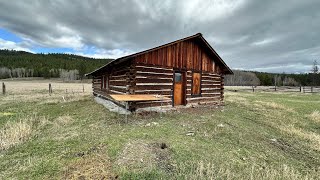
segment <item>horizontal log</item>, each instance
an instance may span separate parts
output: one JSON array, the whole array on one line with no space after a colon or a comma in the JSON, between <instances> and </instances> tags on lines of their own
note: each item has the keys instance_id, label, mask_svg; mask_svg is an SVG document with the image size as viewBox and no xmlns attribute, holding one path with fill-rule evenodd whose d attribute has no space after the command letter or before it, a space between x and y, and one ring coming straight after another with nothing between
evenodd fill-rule
<instances>
[{"instance_id":1,"label":"horizontal log","mask_svg":"<svg viewBox=\"0 0 320 180\"><path fill-rule=\"evenodd\" d=\"M125 86L129 84L129 82L125 81L109 81L109 84L115 86Z\"/></svg>"},{"instance_id":2,"label":"horizontal log","mask_svg":"<svg viewBox=\"0 0 320 180\"><path fill-rule=\"evenodd\" d=\"M109 90L117 91L120 92L125 93L129 91L125 88L127 87L115 86L109 86Z\"/></svg>"},{"instance_id":3,"label":"horizontal log","mask_svg":"<svg viewBox=\"0 0 320 180\"><path fill-rule=\"evenodd\" d=\"M135 91L135 94L151 94L166 95L172 95L172 91L171 89L169 90L164 90L166 91L162 90L154 90L140 91L136 90L138 91Z\"/></svg>"},{"instance_id":4,"label":"horizontal log","mask_svg":"<svg viewBox=\"0 0 320 180\"><path fill-rule=\"evenodd\" d=\"M159 79L143 78L136 78L135 81L137 83L172 83L173 81L172 77L171 79L166 78L168 79Z\"/></svg>"},{"instance_id":5,"label":"horizontal log","mask_svg":"<svg viewBox=\"0 0 320 180\"><path fill-rule=\"evenodd\" d=\"M206 97L219 97L222 95L219 93L202 93L201 95L197 95L187 94L187 98L191 98Z\"/></svg>"},{"instance_id":6,"label":"horizontal log","mask_svg":"<svg viewBox=\"0 0 320 180\"><path fill-rule=\"evenodd\" d=\"M220 88L223 87L219 84L201 84L201 88Z\"/></svg>"},{"instance_id":7,"label":"horizontal log","mask_svg":"<svg viewBox=\"0 0 320 180\"><path fill-rule=\"evenodd\" d=\"M221 84L221 81L217 80L201 80L201 83L204 84Z\"/></svg>"},{"instance_id":8,"label":"horizontal log","mask_svg":"<svg viewBox=\"0 0 320 180\"><path fill-rule=\"evenodd\" d=\"M204 72L202 72L202 76L216 77L223 77L221 75L212 73Z\"/></svg>"},{"instance_id":9,"label":"horizontal log","mask_svg":"<svg viewBox=\"0 0 320 180\"><path fill-rule=\"evenodd\" d=\"M187 103L196 103L210 101L210 102L215 101L219 102L221 99L221 97L204 97L202 98L191 98L187 99Z\"/></svg>"},{"instance_id":10,"label":"horizontal log","mask_svg":"<svg viewBox=\"0 0 320 180\"><path fill-rule=\"evenodd\" d=\"M173 85L141 85L137 84L134 88L134 90L165 90L172 89L173 87Z\"/></svg>"},{"instance_id":11,"label":"horizontal log","mask_svg":"<svg viewBox=\"0 0 320 180\"><path fill-rule=\"evenodd\" d=\"M125 74L121 75L115 76L109 76L109 80L125 80L129 77Z\"/></svg>"},{"instance_id":12,"label":"horizontal log","mask_svg":"<svg viewBox=\"0 0 320 180\"><path fill-rule=\"evenodd\" d=\"M149 77L154 78L152 77L161 78L173 78L173 74L172 72L170 73L162 73L146 72L137 72L136 74L137 78L140 77Z\"/></svg>"},{"instance_id":13,"label":"horizontal log","mask_svg":"<svg viewBox=\"0 0 320 180\"><path fill-rule=\"evenodd\" d=\"M201 76L201 79L204 80L221 80L221 77L215 76Z\"/></svg>"},{"instance_id":14,"label":"horizontal log","mask_svg":"<svg viewBox=\"0 0 320 180\"><path fill-rule=\"evenodd\" d=\"M210 93L217 92L221 92L223 90L216 90L208 89L210 90L204 89L206 90L201 90L201 93Z\"/></svg>"}]
</instances>

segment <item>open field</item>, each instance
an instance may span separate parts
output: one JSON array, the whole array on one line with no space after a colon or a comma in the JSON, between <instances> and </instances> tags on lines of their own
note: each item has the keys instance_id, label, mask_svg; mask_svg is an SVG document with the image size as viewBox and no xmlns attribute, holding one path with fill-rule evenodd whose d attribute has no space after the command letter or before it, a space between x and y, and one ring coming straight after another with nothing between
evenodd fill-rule
<instances>
[{"instance_id":1,"label":"open field","mask_svg":"<svg viewBox=\"0 0 320 180\"><path fill-rule=\"evenodd\" d=\"M0 179L82 179L87 178L100 179L104 178L111 179L261 179L319 179L320 173L320 94L256 92L225 92L226 101L224 108L200 108L184 109L164 114L150 114L129 116L129 123L125 123L124 116L110 112L101 105L94 102L91 93L91 84L69 83L62 83L52 82L53 94L48 94L48 81L36 81L28 82L6 81L8 94L4 96L0 94Z\"/></svg>"}]
</instances>

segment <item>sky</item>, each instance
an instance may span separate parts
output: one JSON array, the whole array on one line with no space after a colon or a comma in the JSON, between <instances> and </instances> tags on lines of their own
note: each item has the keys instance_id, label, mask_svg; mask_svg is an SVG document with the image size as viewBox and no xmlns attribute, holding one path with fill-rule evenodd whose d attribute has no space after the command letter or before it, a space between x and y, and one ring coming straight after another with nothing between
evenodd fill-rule
<instances>
[{"instance_id":1,"label":"sky","mask_svg":"<svg viewBox=\"0 0 320 180\"><path fill-rule=\"evenodd\" d=\"M0 49L9 49L22 50L37 53L69 53L98 58L116 58L144 50L195 34L200 32L228 65L233 69L253 70L257 71L285 73L304 73L310 71L314 60L320 61L320 0L197 0L100 0L18 0L12 1L0 0Z\"/></svg>"}]
</instances>

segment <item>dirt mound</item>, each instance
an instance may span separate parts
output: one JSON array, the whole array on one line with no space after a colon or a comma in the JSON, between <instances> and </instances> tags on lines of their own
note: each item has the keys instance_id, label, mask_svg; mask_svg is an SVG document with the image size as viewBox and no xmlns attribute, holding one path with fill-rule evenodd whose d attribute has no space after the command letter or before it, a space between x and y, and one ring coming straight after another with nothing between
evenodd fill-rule
<instances>
[{"instance_id":1,"label":"dirt mound","mask_svg":"<svg viewBox=\"0 0 320 180\"><path fill-rule=\"evenodd\" d=\"M169 146L165 143L149 143L141 141L134 141L126 144L122 152L119 156L115 163L116 164L126 169L137 170L150 170L154 168L159 168L167 172L168 172L172 171L173 167L170 163L170 153Z\"/></svg>"}]
</instances>

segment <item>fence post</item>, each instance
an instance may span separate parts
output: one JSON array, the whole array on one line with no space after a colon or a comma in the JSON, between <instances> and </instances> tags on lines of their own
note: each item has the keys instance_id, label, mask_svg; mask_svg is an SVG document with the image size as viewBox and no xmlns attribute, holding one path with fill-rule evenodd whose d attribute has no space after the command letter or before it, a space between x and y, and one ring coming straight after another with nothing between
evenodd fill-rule
<instances>
[{"instance_id":1,"label":"fence post","mask_svg":"<svg viewBox=\"0 0 320 180\"><path fill-rule=\"evenodd\" d=\"M302 92L302 88L300 84L300 92Z\"/></svg>"},{"instance_id":2,"label":"fence post","mask_svg":"<svg viewBox=\"0 0 320 180\"><path fill-rule=\"evenodd\" d=\"M2 92L4 96L6 93L6 87L4 81L2 84Z\"/></svg>"},{"instance_id":3,"label":"fence post","mask_svg":"<svg viewBox=\"0 0 320 180\"><path fill-rule=\"evenodd\" d=\"M313 86L311 86L311 93L313 93Z\"/></svg>"},{"instance_id":4,"label":"fence post","mask_svg":"<svg viewBox=\"0 0 320 180\"><path fill-rule=\"evenodd\" d=\"M49 84L49 95L51 95L52 91L52 87L50 82Z\"/></svg>"},{"instance_id":5,"label":"fence post","mask_svg":"<svg viewBox=\"0 0 320 180\"><path fill-rule=\"evenodd\" d=\"M84 84L83 86L83 94L84 92Z\"/></svg>"}]
</instances>

